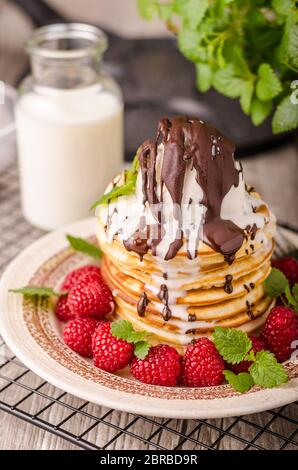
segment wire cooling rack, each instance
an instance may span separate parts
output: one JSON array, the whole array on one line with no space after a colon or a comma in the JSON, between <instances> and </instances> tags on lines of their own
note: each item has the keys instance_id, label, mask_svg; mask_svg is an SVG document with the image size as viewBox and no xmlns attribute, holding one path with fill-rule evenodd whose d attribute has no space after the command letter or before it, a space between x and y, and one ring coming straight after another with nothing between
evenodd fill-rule
<instances>
[{"instance_id":1,"label":"wire cooling rack","mask_svg":"<svg viewBox=\"0 0 298 470\"><path fill-rule=\"evenodd\" d=\"M273 449L298 450L298 402L276 410L240 417L211 420L180 420L151 418L120 412L95 405L68 394L44 381L23 365L11 352L0 337L0 412L6 412L71 442L79 448L100 450L123 449L163 450L248 449L254 450ZM31 242L44 233L30 226L22 217L19 204L19 193L16 167L12 166L5 172L0 175L0 274L4 269L10 260Z\"/></svg>"}]
</instances>

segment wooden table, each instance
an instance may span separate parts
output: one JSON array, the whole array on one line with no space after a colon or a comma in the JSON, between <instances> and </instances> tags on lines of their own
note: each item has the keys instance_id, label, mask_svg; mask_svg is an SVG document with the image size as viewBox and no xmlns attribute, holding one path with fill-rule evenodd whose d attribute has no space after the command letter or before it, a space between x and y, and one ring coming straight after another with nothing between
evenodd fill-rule
<instances>
[{"instance_id":1,"label":"wooden table","mask_svg":"<svg viewBox=\"0 0 298 470\"><path fill-rule=\"evenodd\" d=\"M286 443L277 436L281 435L294 438L296 432L291 419L297 418L297 407L293 405L286 408L288 419L276 418L274 413L264 413L252 416L240 422L233 419L213 420L205 424L183 420L167 423L161 432L150 420L137 419L126 413L110 412L94 405L88 405L88 412L100 416L107 412L108 419L113 428L101 424L96 427L96 434L94 438L98 445L103 446L110 442L108 449L142 449L155 448L141 440L151 435L152 443L171 449L178 445L184 449L204 448L213 443L215 448L228 449L245 448L245 440L254 440L255 444L268 448L279 448ZM297 183L298 167L297 149L294 144L279 149L269 154L261 154L243 161L245 180L257 188L276 214L279 220L298 226L298 187ZM16 165L14 165L4 174L0 175L0 273L14 256L42 233L25 222L20 214ZM0 449L76 449L75 445L4 412L0 412ZM13 19L15 32L17 23L24 26L18 32L19 41L14 40L12 48L15 52L6 62L0 60L0 78L12 82L18 75L25 62L25 58L21 48L24 39L30 29L30 22L22 22L18 12L11 7L7 14ZM0 392L0 399L13 404L24 396L24 389L13 387ZM58 422L64 419L66 411L64 407L54 405L44 411L46 420ZM78 433L87 418L74 412L73 422L68 421L71 431ZM10 43L12 36L7 35L7 18L0 15L0 50L4 48L1 36ZM36 407L40 406L41 396L34 395L34 400L29 398L22 403L28 413L34 414ZM24 376L25 386L32 387L40 386L41 380L30 371ZM5 366L5 375L13 377L23 367L13 360ZM75 408L83 405L82 400L66 395L62 399ZM49 385L45 385L47 394L56 397L60 392ZM217 427L227 430L235 437L228 436L220 437ZM115 438L117 428L126 428L131 434L123 434ZM12 357L3 344L0 348L2 357ZM6 385L0 374L0 389ZM0 0L0 13L4 11L4 2ZM189 440L182 439L181 434L190 434ZM295 448L293 444L288 443L287 449ZM195 440L199 440L202 445L197 445ZM134 438L133 434L137 435L138 439Z\"/></svg>"}]
</instances>

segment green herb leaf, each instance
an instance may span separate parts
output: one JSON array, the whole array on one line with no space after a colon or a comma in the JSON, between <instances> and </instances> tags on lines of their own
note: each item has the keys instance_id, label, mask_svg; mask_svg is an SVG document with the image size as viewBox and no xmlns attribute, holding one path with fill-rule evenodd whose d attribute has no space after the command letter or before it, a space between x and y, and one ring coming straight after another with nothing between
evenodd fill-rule
<instances>
[{"instance_id":1,"label":"green herb leaf","mask_svg":"<svg viewBox=\"0 0 298 470\"><path fill-rule=\"evenodd\" d=\"M292 293L289 285L287 285L285 289L285 295L290 306L297 312L298 312L298 302L297 302L295 297Z\"/></svg>"},{"instance_id":2,"label":"green herb leaf","mask_svg":"<svg viewBox=\"0 0 298 470\"><path fill-rule=\"evenodd\" d=\"M178 45L181 52L189 59L196 62L199 60L204 60L200 56L199 49L198 47L200 43L201 39L201 35L197 31L186 29L181 29L178 34Z\"/></svg>"},{"instance_id":3,"label":"green herb leaf","mask_svg":"<svg viewBox=\"0 0 298 470\"><path fill-rule=\"evenodd\" d=\"M243 393L249 390L254 384L254 382L250 374L246 372L243 372L236 375L236 374L229 370L224 370L224 374L225 378L232 387L237 391L241 393Z\"/></svg>"},{"instance_id":4,"label":"green herb leaf","mask_svg":"<svg viewBox=\"0 0 298 470\"><path fill-rule=\"evenodd\" d=\"M245 114L249 115L250 112L252 99L254 91L254 84L252 81L248 81L243 83L242 87L242 91L240 97L240 104L242 109Z\"/></svg>"},{"instance_id":5,"label":"green herb leaf","mask_svg":"<svg viewBox=\"0 0 298 470\"><path fill-rule=\"evenodd\" d=\"M205 92L211 87L212 83L213 74L212 70L208 64L201 63L197 63L196 66L196 81L198 89L202 92Z\"/></svg>"},{"instance_id":6,"label":"green herb leaf","mask_svg":"<svg viewBox=\"0 0 298 470\"><path fill-rule=\"evenodd\" d=\"M270 113L272 108L272 101L260 101L260 100L256 98L252 101L251 110L251 117L253 122L256 126L261 124L266 118Z\"/></svg>"},{"instance_id":7,"label":"green herb leaf","mask_svg":"<svg viewBox=\"0 0 298 470\"><path fill-rule=\"evenodd\" d=\"M135 331L132 324L126 320L119 320L111 323L111 331L112 335L118 338L126 341L135 345L134 352L135 356L140 359L144 359L147 355L149 351L150 347L150 343L146 340L149 335L144 331Z\"/></svg>"},{"instance_id":8,"label":"green herb leaf","mask_svg":"<svg viewBox=\"0 0 298 470\"><path fill-rule=\"evenodd\" d=\"M279 14L284 15L288 15L294 6L294 0L272 0L272 5L275 11Z\"/></svg>"},{"instance_id":9,"label":"green herb leaf","mask_svg":"<svg viewBox=\"0 0 298 470\"><path fill-rule=\"evenodd\" d=\"M156 0L137 0L138 6L139 11L142 16L147 20L152 20L153 17L156 12L157 14L157 4Z\"/></svg>"},{"instance_id":10,"label":"green herb leaf","mask_svg":"<svg viewBox=\"0 0 298 470\"><path fill-rule=\"evenodd\" d=\"M255 355L253 349L249 351L246 355L244 359L246 361L252 362L255 361Z\"/></svg>"},{"instance_id":11,"label":"green herb leaf","mask_svg":"<svg viewBox=\"0 0 298 470\"><path fill-rule=\"evenodd\" d=\"M272 123L273 133L279 133L289 131L298 128L298 105L291 102L291 95L284 97L278 106L274 114Z\"/></svg>"},{"instance_id":12,"label":"green herb leaf","mask_svg":"<svg viewBox=\"0 0 298 470\"><path fill-rule=\"evenodd\" d=\"M252 343L247 334L238 329L230 328L216 327L213 333L213 340L218 351L225 361L231 364L236 364L242 361L245 357L252 347Z\"/></svg>"},{"instance_id":13,"label":"green herb leaf","mask_svg":"<svg viewBox=\"0 0 298 470\"><path fill-rule=\"evenodd\" d=\"M100 200L97 201L92 205L91 210L93 210L99 205L105 205L122 196L129 195L135 192L136 186L136 182L139 169L138 152L137 153L133 160L130 168L125 171L125 183L120 186L116 186L112 188L109 192L103 195Z\"/></svg>"},{"instance_id":14,"label":"green herb leaf","mask_svg":"<svg viewBox=\"0 0 298 470\"><path fill-rule=\"evenodd\" d=\"M272 269L268 277L265 279L264 284L265 290L268 295L273 298L276 298L280 296L285 290L288 285L288 281L284 274L279 270L276 268L272 268Z\"/></svg>"},{"instance_id":15,"label":"green herb leaf","mask_svg":"<svg viewBox=\"0 0 298 470\"><path fill-rule=\"evenodd\" d=\"M221 93L229 97L234 98L238 97L242 94L243 88L244 80L238 76L234 64L228 64L224 69L220 69L216 71L214 76L213 83L214 88Z\"/></svg>"},{"instance_id":16,"label":"green herb leaf","mask_svg":"<svg viewBox=\"0 0 298 470\"><path fill-rule=\"evenodd\" d=\"M134 349L134 353L137 358L142 360L145 359L148 354L150 348L150 344L146 341L141 341L136 344Z\"/></svg>"},{"instance_id":17,"label":"green herb leaf","mask_svg":"<svg viewBox=\"0 0 298 470\"><path fill-rule=\"evenodd\" d=\"M292 292L294 297L297 302L298 302L298 284L295 284L292 289Z\"/></svg>"},{"instance_id":18,"label":"green herb leaf","mask_svg":"<svg viewBox=\"0 0 298 470\"><path fill-rule=\"evenodd\" d=\"M58 297L67 294L67 291L60 292L56 292L51 288L46 287L30 286L26 286L21 288L15 289L10 289L9 292L23 294L24 296L33 297L47 297L54 296Z\"/></svg>"},{"instance_id":19,"label":"green herb leaf","mask_svg":"<svg viewBox=\"0 0 298 470\"><path fill-rule=\"evenodd\" d=\"M197 27L201 22L208 8L208 0L189 0L186 5L185 9L186 13L186 16L189 22L189 24L192 29L196 29Z\"/></svg>"},{"instance_id":20,"label":"green herb leaf","mask_svg":"<svg viewBox=\"0 0 298 470\"><path fill-rule=\"evenodd\" d=\"M134 331L133 326L129 321L125 320L119 320L111 323L111 331L112 335L120 339L127 340L128 336Z\"/></svg>"},{"instance_id":21,"label":"green herb leaf","mask_svg":"<svg viewBox=\"0 0 298 470\"><path fill-rule=\"evenodd\" d=\"M74 237L70 235L67 235L67 239L74 250L85 254L95 258L98 259L102 257L102 253L101 249L97 246L92 244L85 240L81 238Z\"/></svg>"},{"instance_id":22,"label":"green herb leaf","mask_svg":"<svg viewBox=\"0 0 298 470\"><path fill-rule=\"evenodd\" d=\"M258 98L262 101L266 101L270 100L278 95L282 91L282 87L281 83L279 79L269 64L264 63L259 66L258 70L258 74L259 78L256 85L256 94Z\"/></svg>"},{"instance_id":23,"label":"green herb leaf","mask_svg":"<svg viewBox=\"0 0 298 470\"><path fill-rule=\"evenodd\" d=\"M259 351L256 355L256 359L254 363L250 366L249 371L253 379L255 384L259 385L266 388L272 388L280 385L288 381L288 377L287 373L282 364L278 363L274 355L268 351Z\"/></svg>"}]
</instances>

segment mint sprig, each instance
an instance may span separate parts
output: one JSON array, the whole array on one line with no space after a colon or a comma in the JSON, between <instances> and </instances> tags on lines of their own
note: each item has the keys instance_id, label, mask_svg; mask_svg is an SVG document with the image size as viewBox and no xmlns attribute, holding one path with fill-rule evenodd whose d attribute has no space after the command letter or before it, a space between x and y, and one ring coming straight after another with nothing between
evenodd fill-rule
<instances>
[{"instance_id":1,"label":"mint sprig","mask_svg":"<svg viewBox=\"0 0 298 470\"><path fill-rule=\"evenodd\" d=\"M239 100L243 112L250 116L253 123L259 126L273 110L272 128L274 133L289 131L298 127L298 107L294 100L296 87L292 84L297 79L298 65L298 25L297 2L293 0L265 0L251 1L219 0L215 1L201 0L137 0L140 14L147 20L151 20L157 15L175 35L181 52L186 58L194 63L197 75L197 87L203 93L212 87L224 95Z\"/></svg>"},{"instance_id":2,"label":"mint sprig","mask_svg":"<svg viewBox=\"0 0 298 470\"><path fill-rule=\"evenodd\" d=\"M22 294L27 297L35 297L44 298L53 296L58 297L62 296L67 294L67 291L57 292L52 289L53 288L34 286L23 286L25 287L14 289L10 289L9 292L20 294Z\"/></svg>"},{"instance_id":3,"label":"mint sprig","mask_svg":"<svg viewBox=\"0 0 298 470\"><path fill-rule=\"evenodd\" d=\"M276 268L272 268L271 272L264 282L264 287L266 292L270 297L275 298L282 297L283 303L298 312L298 284L296 284L291 288L290 284L286 277L281 271Z\"/></svg>"},{"instance_id":4,"label":"mint sprig","mask_svg":"<svg viewBox=\"0 0 298 470\"><path fill-rule=\"evenodd\" d=\"M149 335L146 331L138 331L134 330L133 325L127 320L119 320L111 323L111 331L112 335L118 338L126 341L135 345L134 352L135 356L139 359L145 359L150 349L150 345L147 339Z\"/></svg>"},{"instance_id":5,"label":"mint sprig","mask_svg":"<svg viewBox=\"0 0 298 470\"><path fill-rule=\"evenodd\" d=\"M244 372L237 374L236 374L229 370L224 370L224 374L225 378L232 387L236 390L241 393L243 393L249 390L254 384L254 382L252 376L248 373Z\"/></svg>"},{"instance_id":6,"label":"mint sprig","mask_svg":"<svg viewBox=\"0 0 298 470\"><path fill-rule=\"evenodd\" d=\"M282 364L278 363L274 355L270 352L265 350L257 352L255 362L250 366L249 371L254 382L256 384L266 388L272 388L280 385L288 381L288 377L287 373Z\"/></svg>"},{"instance_id":7,"label":"mint sprig","mask_svg":"<svg viewBox=\"0 0 298 470\"><path fill-rule=\"evenodd\" d=\"M242 361L245 357L252 347L252 342L245 333L240 330L235 329L231 328L224 328L219 326L214 329L213 335L213 340L218 351L225 361L231 364L236 364Z\"/></svg>"},{"instance_id":8,"label":"mint sprig","mask_svg":"<svg viewBox=\"0 0 298 470\"><path fill-rule=\"evenodd\" d=\"M76 251L81 252L94 258L99 259L102 257L102 253L101 249L97 246L88 242L87 240L81 238L75 237L71 235L67 235L67 239L69 242L72 248Z\"/></svg>"},{"instance_id":9,"label":"mint sprig","mask_svg":"<svg viewBox=\"0 0 298 470\"><path fill-rule=\"evenodd\" d=\"M102 205L106 205L122 196L129 195L134 193L136 189L136 184L137 176L139 168L139 163L137 155L133 159L130 169L124 171L124 176L125 182L120 186L116 186L112 188L109 192L104 194L101 198L92 205L91 210L94 210L97 206Z\"/></svg>"},{"instance_id":10,"label":"mint sprig","mask_svg":"<svg viewBox=\"0 0 298 470\"><path fill-rule=\"evenodd\" d=\"M229 384L236 390L241 393L248 391L254 384L269 388L281 385L288 381L288 375L282 364L278 363L274 355L268 351L260 351L255 354L252 349L252 343L247 334L239 330L232 328L228 328L216 327L213 333L213 340L219 353L227 363L234 364L244 361L248 361L252 362L249 368L248 372L236 374L229 370L224 370L224 375Z\"/></svg>"}]
</instances>

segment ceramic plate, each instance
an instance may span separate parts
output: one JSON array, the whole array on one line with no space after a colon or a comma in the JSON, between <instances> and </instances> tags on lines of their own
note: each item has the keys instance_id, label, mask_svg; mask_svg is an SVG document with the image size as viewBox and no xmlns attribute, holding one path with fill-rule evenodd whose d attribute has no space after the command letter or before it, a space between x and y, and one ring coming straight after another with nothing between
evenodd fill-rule
<instances>
[{"instance_id":1,"label":"ceramic plate","mask_svg":"<svg viewBox=\"0 0 298 470\"><path fill-rule=\"evenodd\" d=\"M0 288L0 331L8 345L23 363L44 379L63 390L91 402L108 407L134 413L159 417L180 418L216 418L254 413L278 407L298 399L298 363L291 363L287 365L289 372L290 382L278 388L264 390L255 387L245 394L241 395L236 392L228 385L204 388L173 388L145 385L134 380L125 371L118 375L107 373L95 368L89 360L84 359L65 346L61 338L61 327L47 301L40 302L36 305L19 295L8 293L9 289L29 284L50 286L57 289L66 273L75 268L91 261L86 256L72 252L64 235L69 233L86 238L92 238L95 227L95 219L88 219L44 236L26 249L10 264L2 278ZM282 232L298 246L298 236L288 231Z\"/></svg>"}]
</instances>

